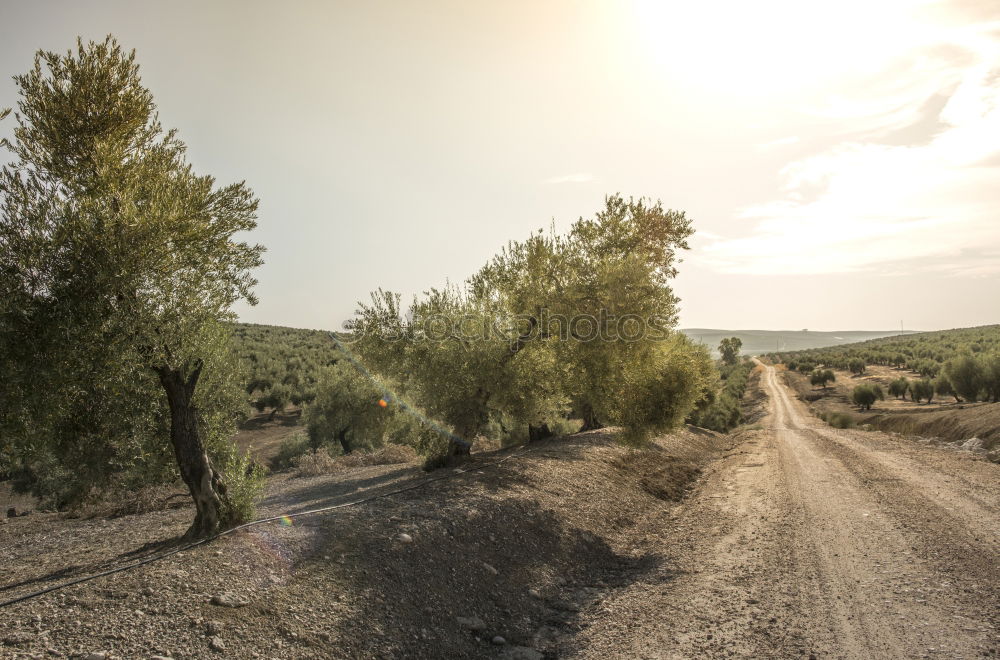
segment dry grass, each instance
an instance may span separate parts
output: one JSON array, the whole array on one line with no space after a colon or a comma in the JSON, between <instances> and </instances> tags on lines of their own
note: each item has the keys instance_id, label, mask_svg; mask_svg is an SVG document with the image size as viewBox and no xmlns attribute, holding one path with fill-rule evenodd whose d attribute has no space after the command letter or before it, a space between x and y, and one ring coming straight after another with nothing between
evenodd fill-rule
<instances>
[{"instance_id":1,"label":"dry grass","mask_svg":"<svg viewBox=\"0 0 1000 660\"><path fill-rule=\"evenodd\" d=\"M340 473L353 468L377 465L387 465L415 463L418 459L418 455L412 448L401 445L390 444L371 452L359 451L335 457L330 455L326 449L322 449L314 453L310 452L302 455L293 460L295 475L301 477L307 477Z\"/></svg>"},{"instance_id":2,"label":"dry grass","mask_svg":"<svg viewBox=\"0 0 1000 660\"><path fill-rule=\"evenodd\" d=\"M154 484L131 490L117 489L102 496L79 504L67 511L68 517L81 518L114 518L149 513L174 508L182 508L190 504L190 497L181 481L173 484Z\"/></svg>"}]
</instances>

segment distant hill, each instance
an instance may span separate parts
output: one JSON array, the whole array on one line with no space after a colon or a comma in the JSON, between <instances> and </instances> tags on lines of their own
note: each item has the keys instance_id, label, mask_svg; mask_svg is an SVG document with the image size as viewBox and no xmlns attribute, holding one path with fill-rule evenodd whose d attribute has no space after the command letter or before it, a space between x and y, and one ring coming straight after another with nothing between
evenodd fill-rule
<instances>
[{"instance_id":1,"label":"distant hill","mask_svg":"<svg viewBox=\"0 0 1000 660\"><path fill-rule=\"evenodd\" d=\"M829 332L801 330L782 330L778 331L764 330L734 330L690 328L680 330L694 340L707 345L716 353L721 339L728 337L738 337L743 341L742 352L746 355L762 354L778 351L792 351L826 347L900 335L900 331L833 331ZM916 334L916 331L907 331L901 334Z\"/></svg>"}]
</instances>

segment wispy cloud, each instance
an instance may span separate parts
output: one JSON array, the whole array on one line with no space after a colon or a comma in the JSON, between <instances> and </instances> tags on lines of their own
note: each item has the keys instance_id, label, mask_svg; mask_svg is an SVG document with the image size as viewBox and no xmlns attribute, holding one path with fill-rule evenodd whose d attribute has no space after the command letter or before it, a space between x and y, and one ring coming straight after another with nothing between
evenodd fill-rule
<instances>
[{"instance_id":1,"label":"wispy cloud","mask_svg":"<svg viewBox=\"0 0 1000 660\"><path fill-rule=\"evenodd\" d=\"M715 241L701 249L700 261L720 271L765 274L872 272L912 272L914 268L967 276L996 274L995 255L1000 249L1000 231L996 228L1000 206L1000 68L1000 24L990 23L950 34L953 43L928 42L909 54L920 64L911 66L884 95L872 98L869 91L863 102L839 97L822 110L823 119L835 120L844 131L842 140L827 150L789 163L781 171L781 195L772 201L744 209L738 217L751 225L746 236ZM784 139L766 144L778 146Z\"/></svg>"},{"instance_id":2,"label":"wispy cloud","mask_svg":"<svg viewBox=\"0 0 1000 660\"><path fill-rule=\"evenodd\" d=\"M555 184L578 183L586 183L594 180L594 176L589 173L576 173L551 177L542 181L543 184Z\"/></svg>"}]
</instances>

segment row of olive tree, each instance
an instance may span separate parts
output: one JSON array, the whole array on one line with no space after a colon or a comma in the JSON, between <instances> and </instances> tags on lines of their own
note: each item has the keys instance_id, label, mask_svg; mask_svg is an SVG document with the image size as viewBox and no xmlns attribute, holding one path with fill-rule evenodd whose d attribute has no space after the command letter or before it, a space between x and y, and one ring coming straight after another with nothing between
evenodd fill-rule
<instances>
[{"instance_id":1,"label":"row of olive tree","mask_svg":"<svg viewBox=\"0 0 1000 660\"><path fill-rule=\"evenodd\" d=\"M852 361L860 360L866 365L881 365L907 369L927 378L936 378L940 373L944 364L950 360L965 355L979 358L1000 352L1000 325L987 326L896 336L831 347L773 354L769 356L773 360L786 363L793 370L801 363L812 365L821 364L831 367L850 370ZM860 364L855 362L855 368L859 370ZM800 370L808 372L812 368Z\"/></svg>"},{"instance_id":2,"label":"row of olive tree","mask_svg":"<svg viewBox=\"0 0 1000 660\"><path fill-rule=\"evenodd\" d=\"M688 417L688 422L694 425L725 433L738 426L743 420L743 411L742 400L754 367L753 363L747 360L733 364L726 364L725 351L719 351L723 353L719 387L708 391Z\"/></svg>"},{"instance_id":3,"label":"row of olive tree","mask_svg":"<svg viewBox=\"0 0 1000 660\"><path fill-rule=\"evenodd\" d=\"M676 257L693 230L682 212L664 210L661 204L612 196L594 219L579 219L565 236L539 232L520 242L513 242L463 285L434 289L403 309L399 295L379 290L361 307L353 325L353 349L366 364L392 383L410 404L448 426L446 455L467 454L472 441L497 422L509 430L525 427L531 440L549 435L552 424L571 415L584 419L584 429L613 424L624 428L624 437L635 442L679 424L715 379L709 353L674 331L678 303L668 283L676 273Z\"/></svg>"}]
</instances>

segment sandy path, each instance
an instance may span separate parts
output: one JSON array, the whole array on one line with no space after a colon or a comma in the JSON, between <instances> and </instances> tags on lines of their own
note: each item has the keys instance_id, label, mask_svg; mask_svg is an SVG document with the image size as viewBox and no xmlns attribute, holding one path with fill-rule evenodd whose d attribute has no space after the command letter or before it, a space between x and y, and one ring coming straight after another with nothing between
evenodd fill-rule
<instances>
[{"instance_id":1,"label":"sandy path","mask_svg":"<svg viewBox=\"0 0 1000 660\"><path fill-rule=\"evenodd\" d=\"M668 565L634 583L606 601L568 650L576 657L686 658L691 657L944 658L998 657L1000 641L1000 467L958 452L928 447L884 434L832 429L811 417L768 367L761 381L771 401L764 429L752 433L736 452L712 467L697 494L670 514L666 526L645 541L673 547Z\"/></svg>"}]
</instances>

